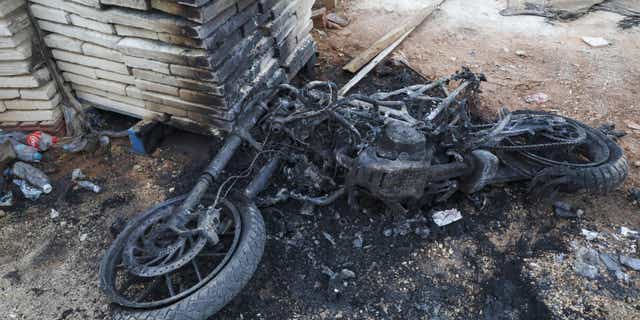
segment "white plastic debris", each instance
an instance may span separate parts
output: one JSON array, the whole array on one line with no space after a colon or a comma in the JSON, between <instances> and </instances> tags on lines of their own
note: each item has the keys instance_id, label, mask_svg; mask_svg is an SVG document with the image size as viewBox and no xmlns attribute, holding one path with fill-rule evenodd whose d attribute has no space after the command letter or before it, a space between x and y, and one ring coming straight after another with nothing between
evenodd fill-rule
<instances>
[{"instance_id":1,"label":"white plastic debris","mask_svg":"<svg viewBox=\"0 0 640 320\"><path fill-rule=\"evenodd\" d=\"M633 230L630 229L626 227L622 226L621 228L620 226L620 234L626 237L634 238L640 236L640 232Z\"/></svg>"},{"instance_id":2,"label":"white plastic debris","mask_svg":"<svg viewBox=\"0 0 640 320\"><path fill-rule=\"evenodd\" d=\"M25 180L15 179L14 178L13 183L20 187L20 189L23 194L27 199L35 201L36 200L42 195L43 191L28 184Z\"/></svg>"},{"instance_id":3,"label":"white plastic debris","mask_svg":"<svg viewBox=\"0 0 640 320\"><path fill-rule=\"evenodd\" d=\"M85 234L81 234L79 238L80 241L83 242L87 240L88 236L88 234L84 233Z\"/></svg>"},{"instance_id":4,"label":"white plastic debris","mask_svg":"<svg viewBox=\"0 0 640 320\"><path fill-rule=\"evenodd\" d=\"M78 186L91 191L95 193L100 193L101 189L101 187L94 183L89 181L83 180L76 182Z\"/></svg>"},{"instance_id":5,"label":"white plastic debris","mask_svg":"<svg viewBox=\"0 0 640 320\"><path fill-rule=\"evenodd\" d=\"M589 242L595 239L599 236L599 233L594 231L591 231L586 229L582 229L581 232Z\"/></svg>"},{"instance_id":6,"label":"white plastic debris","mask_svg":"<svg viewBox=\"0 0 640 320\"><path fill-rule=\"evenodd\" d=\"M597 48L604 47L608 46L610 43L609 41L601 37L588 37L584 36L586 37L582 37L582 40L591 47Z\"/></svg>"},{"instance_id":7,"label":"white plastic debris","mask_svg":"<svg viewBox=\"0 0 640 320\"><path fill-rule=\"evenodd\" d=\"M59 217L60 215L60 213L56 210L52 208L50 212L50 217L51 219L55 219Z\"/></svg>"},{"instance_id":8,"label":"white plastic debris","mask_svg":"<svg viewBox=\"0 0 640 320\"><path fill-rule=\"evenodd\" d=\"M82 169L77 168L72 171L72 181L75 181L80 179L84 179L85 177L85 176L81 170Z\"/></svg>"},{"instance_id":9,"label":"white plastic debris","mask_svg":"<svg viewBox=\"0 0 640 320\"><path fill-rule=\"evenodd\" d=\"M440 227L445 226L457 221L461 220L462 218L461 212L457 209L447 209L449 210L440 211L433 214L432 217L433 221Z\"/></svg>"},{"instance_id":10,"label":"white plastic debris","mask_svg":"<svg viewBox=\"0 0 640 320\"><path fill-rule=\"evenodd\" d=\"M525 102L532 104L533 103L538 104L542 104L548 102L550 99L548 95L544 93L539 92L539 93L532 94L524 98Z\"/></svg>"}]
</instances>

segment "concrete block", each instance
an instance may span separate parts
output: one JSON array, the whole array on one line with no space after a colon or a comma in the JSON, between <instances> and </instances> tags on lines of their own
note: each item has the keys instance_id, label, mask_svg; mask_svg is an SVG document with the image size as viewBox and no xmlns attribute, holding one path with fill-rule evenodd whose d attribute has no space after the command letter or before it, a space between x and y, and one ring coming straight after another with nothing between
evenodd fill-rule
<instances>
[{"instance_id":1,"label":"concrete block","mask_svg":"<svg viewBox=\"0 0 640 320\"><path fill-rule=\"evenodd\" d=\"M58 90L56 82L52 80L43 86L39 88L29 89L20 89L20 96L22 99L39 100L49 100L53 98L58 92Z\"/></svg>"},{"instance_id":2,"label":"concrete block","mask_svg":"<svg viewBox=\"0 0 640 320\"><path fill-rule=\"evenodd\" d=\"M79 27L68 25L64 25L47 21L39 20L38 23L41 29L47 31L60 34L80 40L97 44L104 47L114 49L122 38L118 36L103 33Z\"/></svg>"},{"instance_id":3,"label":"concrete block","mask_svg":"<svg viewBox=\"0 0 640 320\"><path fill-rule=\"evenodd\" d=\"M55 108L60 104L61 100L61 94L56 94L52 99L48 100L30 100L24 99L8 100L4 101L5 105L8 110L47 110Z\"/></svg>"},{"instance_id":4,"label":"concrete block","mask_svg":"<svg viewBox=\"0 0 640 320\"><path fill-rule=\"evenodd\" d=\"M74 14L70 15L71 23L76 26L85 28L99 32L107 34L115 34L115 27L111 24L100 22L93 20L84 18Z\"/></svg>"},{"instance_id":5,"label":"concrete block","mask_svg":"<svg viewBox=\"0 0 640 320\"><path fill-rule=\"evenodd\" d=\"M98 79L96 73L96 69L88 67L75 64L62 61L57 61L56 64L59 70L76 74L80 75L94 79Z\"/></svg>"},{"instance_id":6,"label":"concrete block","mask_svg":"<svg viewBox=\"0 0 640 320\"><path fill-rule=\"evenodd\" d=\"M27 112L23 111L19 111L13 110L0 113L0 122L6 123L6 122L45 121L55 120L61 118L61 112L58 107L50 110L35 110Z\"/></svg>"},{"instance_id":7,"label":"concrete block","mask_svg":"<svg viewBox=\"0 0 640 320\"><path fill-rule=\"evenodd\" d=\"M31 38L33 34L33 28L32 30L31 26L20 31L14 35L9 37L0 37L0 48L14 48L26 40Z\"/></svg>"},{"instance_id":8,"label":"concrete block","mask_svg":"<svg viewBox=\"0 0 640 320\"><path fill-rule=\"evenodd\" d=\"M169 64L164 63L137 57L128 56L124 56L125 63L128 67L133 68L137 68L141 69L150 70L161 73L170 74Z\"/></svg>"},{"instance_id":9,"label":"concrete block","mask_svg":"<svg viewBox=\"0 0 640 320\"><path fill-rule=\"evenodd\" d=\"M192 66L204 66L208 65L207 59L208 53L203 50L194 49L171 45L158 41L127 37L118 43L117 48L120 51L130 56L144 58L162 62Z\"/></svg>"},{"instance_id":10,"label":"concrete block","mask_svg":"<svg viewBox=\"0 0 640 320\"><path fill-rule=\"evenodd\" d=\"M19 76L4 77L0 77L0 88L36 88L42 86L52 79L49 72L46 68L41 68L29 75Z\"/></svg>"},{"instance_id":11,"label":"concrete block","mask_svg":"<svg viewBox=\"0 0 640 320\"><path fill-rule=\"evenodd\" d=\"M5 49L0 49L0 61L4 61L23 60L30 58L32 55L32 44L30 40L26 40L15 48Z\"/></svg>"},{"instance_id":12,"label":"concrete block","mask_svg":"<svg viewBox=\"0 0 640 320\"><path fill-rule=\"evenodd\" d=\"M3 17L8 15L25 4L25 0L3 0L0 4L0 17Z\"/></svg>"},{"instance_id":13,"label":"concrete block","mask_svg":"<svg viewBox=\"0 0 640 320\"><path fill-rule=\"evenodd\" d=\"M148 81L139 79L136 79L135 82L136 87L142 90L147 91L156 92L169 95L175 96L179 96L179 89L175 87Z\"/></svg>"},{"instance_id":14,"label":"concrete block","mask_svg":"<svg viewBox=\"0 0 640 320\"><path fill-rule=\"evenodd\" d=\"M75 84L83 85L106 91L118 94L119 95L126 96L126 90L125 92L126 85L121 83L105 80L99 79L97 80L86 77L80 75L64 72L63 76L65 80Z\"/></svg>"},{"instance_id":15,"label":"concrete block","mask_svg":"<svg viewBox=\"0 0 640 320\"><path fill-rule=\"evenodd\" d=\"M32 68L34 64L31 58L26 60L18 61L0 61L0 76L12 76L25 75L30 73Z\"/></svg>"},{"instance_id":16,"label":"concrete block","mask_svg":"<svg viewBox=\"0 0 640 320\"><path fill-rule=\"evenodd\" d=\"M76 91L80 91L96 95L107 98L112 100L122 102L134 106L145 108L145 101L138 99L126 96L122 96L106 91L86 86L81 85L73 84L72 88Z\"/></svg>"},{"instance_id":17,"label":"concrete block","mask_svg":"<svg viewBox=\"0 0 640 320\"><path fill-rule=\"evenodd\" d=\"M52 33L47 35L43 38L46 45L50 48L63 50L78 53L82 53L82 46L83 42L79 40L75 39L55 33Z\"/></svg>"},{"instance_id":18,"label":"concrete block","mask_svg":"<svg viewBox=\"0 0 640 320\"><path fill-rule=\"evenodd\" d=\"M12 36L31 25L28 15L24 9L18 9L7 16L0 18L0 36L5 37Z\"/></svg>"},{"instance_id":19,"label":"concrete block","mask_svg":"<svg viewBox=\"0 0 640 320\"><path fill-rule=\"evenodd\" d=\"M18 89L6 89L2 88L4 89L0 89L0 100L4 100L15 99L20 97L20 93Z\"/></svg>"},{"instance_id":20,"label":"concrete block","mask_svg":"<svg viewBox=\"0 0 640 320\"><path fill-rule=\"evenodd\" d=\"M128 84L135 84L135 79L133 76L120 74L107 71L96 69L95 72L96 76L100 79L103 79Z\"/></svg>"},{"instance_id":21,"label":"concrete block","mask_svg":"<svg viewBox=\"0 0 640 320\"><path fill-rule=\"evenodd\" d=\"M128 76L129 72L125 64L99 58L91 57L74 53L64 51L55 49L51 51L55 59L99 69L124 74Z\"/></svg>"},{"instance_id":22,"label":"concrete block","mask_svg":"<svg viewBox=\"0 0 640 320\"><path fill-rule=\"evenodd\" d=\"M36 4L31 4L30 7L32 15L36 18L39 19L51 21L63 24L67 24L71 23L68 13L62 10Z\"/></svg>"},{"instance_id":23,"label":"concrete block","mask_svg":"<svg viewBox=\"0 0 640 320\"><path fill-rule=\"evenodd\" d=\"M151 7L149 3L149 0L100 0L100 3L107 5L110 5L123 7L141 10L147 10L151 9Z\"/></svg>"},{"instance_id":24,"label":"concrete block","mask_svg":"<svg viewBox=\"0 0 640 320\"><path fill-rule=\"evenodd\" d=\"M82 46L82 52L86 55L109 60L117 62L124 63L124 57L120 52L90 43L84 43Z\"/></svg>"},{"instance_id":25,"label":"concrete block","mask_svg":"<svg viewBox=\"0 0 640 320\"><path fill-rule=\"evenodd\" d=\"M173 76L159 73L147 70L133 69L132 72L135 78L180 88L185 88L197 91L200 91L215 95L222 95L223 91L222 87L214 83L208 82L204 82L196 80Z\"/></svg>"}]
</instances>

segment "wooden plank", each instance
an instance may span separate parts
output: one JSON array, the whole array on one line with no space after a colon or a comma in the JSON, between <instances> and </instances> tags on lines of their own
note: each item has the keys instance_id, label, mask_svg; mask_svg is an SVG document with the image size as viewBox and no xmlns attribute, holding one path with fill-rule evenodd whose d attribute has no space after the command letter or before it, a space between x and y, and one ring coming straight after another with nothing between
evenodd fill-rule
<instances>
[{"instance_id":1,"label":"wooden plank","mask_svg":"<svg viewBox=\"0 0 640 320\"><path fill-rule=\"evenodd\" d=\"M433 12L439 8L446 0L438 0L438 2L431 5L422 10L417 16L411 19L405 24L396 28L388 33L377 41L371 46L357 56L346 65L342 69L355 74L359 70L366 64L376 57L383 50L393 44L400 38L407 38L403 35L410 33L426 20L427 17L431 16Z\"/></svg>"}]
</instances>

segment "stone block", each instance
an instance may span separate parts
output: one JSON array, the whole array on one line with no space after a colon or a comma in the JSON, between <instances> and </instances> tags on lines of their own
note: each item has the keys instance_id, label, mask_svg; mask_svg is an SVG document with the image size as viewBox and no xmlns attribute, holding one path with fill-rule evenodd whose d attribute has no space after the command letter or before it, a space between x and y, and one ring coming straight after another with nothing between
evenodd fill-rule
<instances>
[{"instance_id":1,"label":"stone block","mask_svg":"<svg viewBox=\"0 0 640 320\"><path fill-rule=\"evenodd\" d=\"M104 59L87 56L60 50L54 49L52 52L53 57L58 60L90 67L104 70L124 74L128 76L129 72L125 64L112 61Z\"/></svg>"}]
</instances>

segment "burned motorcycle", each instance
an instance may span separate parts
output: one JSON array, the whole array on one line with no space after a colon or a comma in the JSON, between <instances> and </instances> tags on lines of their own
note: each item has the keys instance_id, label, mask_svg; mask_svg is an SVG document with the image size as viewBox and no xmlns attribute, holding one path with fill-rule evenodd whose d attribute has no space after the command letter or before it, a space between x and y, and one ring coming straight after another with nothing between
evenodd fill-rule
<instances>
[{"instance_id":1,"label":"burned motorcycle","mask_svg":"<svg viewBox=\"0 0 640 320\"><path fill-rule=\"evenodd\" d=\"M477 105L477 94L483 77L465 69L449 77L389 92L339 97L335 84L328 82L312 82L301 88L283 85L256 95L239 119L235 128L189 194L165 202L137 216L120 233L102 260L100 271L102 289L118 307L114 314L114 319L205 319L222 309L248 282L261 260L266 238L264 223L259 209L292 199L322 207L344 197L352 207L358 207L363 197L379 201L395 212L401 213L449 199L455 192L474 193L489 185L527 180L534 196L548 195L557 192L609 192L618 187L627 176L628 166L621 148L603 131L562 116L536 111L501 111L496 121L482 121L470 111ZM252 154L232 161L245 164L243 170L224 171L244 141ZM269 181L274 174L279 178L278 184Z\"/></svg>"}]
</instances>

